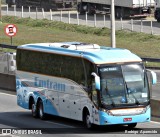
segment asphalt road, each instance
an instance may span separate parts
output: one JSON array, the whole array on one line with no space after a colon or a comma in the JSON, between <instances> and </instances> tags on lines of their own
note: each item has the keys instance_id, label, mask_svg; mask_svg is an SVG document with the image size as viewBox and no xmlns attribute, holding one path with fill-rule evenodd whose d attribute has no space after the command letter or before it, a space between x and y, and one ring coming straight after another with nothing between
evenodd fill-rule
<instances>
[{"instance_id":1,"label":"asphalt road","mask_svg":"<svg viewBox=\"0 0 160 137\"><path fill-rule=\"evenodd\" d=\"M20 136L29 137L37 137L41 136L45 137L56 136L56 137L75 136L79 137L84 136L99 136L100 133L102 137L105 136L109 136L113 137L118 136L134 136L136 132L141 133L139 132L144 131L144 128L148 133L148 131L157 132L160 134L160 123L152 121L148 123L139 123L136 128L127 131L125 126L113 126L101 127L97 127L96 126L94 130L89 130L85 128L81 122L76 121L63 118L56 117L54 116L49 116L48 120L42 121L43 120L33 118L30 111L19 107L16 103L16 97L15 93L11 92L12 93L2 90L0 90L0 134L2 131L1 129L12 129L12 133L15 133L14 137L22 137ZM28 130L37 130L38 135L32 135L34 134L26 135L16 134L16 132L13 132L13 129L18 130ZM147 137L151 135L152 134L137 134L137 136L143 136ZM159 136L158 134L154 134L154 136ZM130 132L131 134L126 134Z\"/></svg>"},{"instance_id":2,"label":"asphalt road","mask_svg":"<svg viewBox=\"0 0 160 137\"><path fill-rule=\"evenodd\" d=\"M52 20L57 21L62 21L66 23L77 24L91 26L102 27L100 28L105 27L109 28L111 27L110 22L110 16L108 15L106 15L104 19L104 15L97 15L96 18L96 24L95 21L94 16L87 16L87 22L86 20L86 16L84 15L79 15L79 20L77 20L77 12L75 11L71 11L69 16L69 14L68 11L63 11L61 14L61 11L54 12L53 11L51 15L50 12L45 12L43 15L42 10L43 9L38 9L38 10L37 14L35 8L31 8L31 12L29 14L29 10L28 8L24 8L24 10L23 15L21 8L17 8L15 13L15 11L13 7L12 7L7 10L6 6L3 6L2 9L2 16L5 15L9 15L23 17L29 17L34 18L41 19L45 18L50 20L52 17ZM133 22L133 26L130 24L132 24L130 19L126 19L122 21L120 20L116 20L116 28L117 30L121 30L122 28L127 31L131 31L133 28L133 31L139 32L143 32L149 34L153 33L155 35L160 35L160 23L156 23L158 22L152 17L153 18L142 19L143 28L142 26L141 28L141 19L134 19ZM152 26L154 27L151 27L151 20L152 22ZM70 20L69 18L70 15Z\"/></svg>"}]
</instances>

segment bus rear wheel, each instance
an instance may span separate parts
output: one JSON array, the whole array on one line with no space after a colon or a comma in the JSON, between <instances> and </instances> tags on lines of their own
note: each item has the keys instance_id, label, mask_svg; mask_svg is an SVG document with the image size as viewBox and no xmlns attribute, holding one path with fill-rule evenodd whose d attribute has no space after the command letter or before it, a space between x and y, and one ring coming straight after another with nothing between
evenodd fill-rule
<instances>
[{"instance_id":1,"label":"bus rear wheel","mask_svg":"<svg viewBox=\"0 0 160 137\"><path fill-rule=\"evenodd\" d=\"M40 119L44 120L46 117L45 112L44 114L44 109L42 100L40 100L38 104L38 114Z\"/></svg>"},{"instance_id":2,"label":"bus rear wheel","mask_svg":"<svg viewBox=\"0 0 160 137\"><path fill-rule=\"evenodd\" d=\"M38 116L37 108L34 102L32 104L31 113L32 111L32 116L35 118L39 117Z\"/></svg>"}]
</instances>

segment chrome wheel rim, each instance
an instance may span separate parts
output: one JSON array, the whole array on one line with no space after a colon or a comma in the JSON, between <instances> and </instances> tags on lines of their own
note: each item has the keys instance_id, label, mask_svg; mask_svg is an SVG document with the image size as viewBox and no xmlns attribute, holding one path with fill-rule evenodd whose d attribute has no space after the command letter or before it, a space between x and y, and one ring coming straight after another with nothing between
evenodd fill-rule
<instances>
[{"instance_id":1,"label":"chrome wheel rim","mask_svg":"<svg viewBox=\"0 0 160 137\"><path fill-rule=\"evenodd\" d=\"M86 124L87 128L91 128L90 116L88 114L86 117Z\"/></svg>"}]
</instances>

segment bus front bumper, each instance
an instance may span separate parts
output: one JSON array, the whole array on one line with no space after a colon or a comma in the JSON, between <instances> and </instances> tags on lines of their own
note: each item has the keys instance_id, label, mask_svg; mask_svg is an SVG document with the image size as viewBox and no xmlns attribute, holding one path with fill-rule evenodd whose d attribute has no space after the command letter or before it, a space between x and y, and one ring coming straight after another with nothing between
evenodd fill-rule
<instances>
[{"instance_id":1,"label":"bus front bumper","mask_svg":"<svg viewBox=\"0 0 160 137\"><path fill-rule=\"evenodd\" d=\"M128 115L118 116L110 115L106 112L100 111L100 125L111 125L118 124L122 124L126 125L132 123L139 123L148 122L150 121L151 113L151 109L150 107L145 111L147 112L136 115Z\"/></svg>"}]
</instances>

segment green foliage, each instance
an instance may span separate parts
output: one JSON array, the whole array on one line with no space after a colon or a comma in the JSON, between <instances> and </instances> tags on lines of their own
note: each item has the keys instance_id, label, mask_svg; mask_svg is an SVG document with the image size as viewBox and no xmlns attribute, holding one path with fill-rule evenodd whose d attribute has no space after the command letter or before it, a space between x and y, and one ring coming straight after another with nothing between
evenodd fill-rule
<instances>
[{"instance_id":1,"label":"green foliage","mask_svg":"<svg viewBox=\"0 0 160 137\"><path fill-rule=\"evenodd\" d=\"M0 31L3 30L5 25L10 23L14 24L18 27L18 31L17 35L13 38L13 45L20 45L30 43L51 42L77 41L85 42L90 43L95 43L101 45L106 45L110 46L110 30L106 28L101 28L82 26L83 25L67 24L62 22L54 21L50 21L45 19L43 20L39 20L27 18L20 18L8 16L3 16L3 22L0 26ZM128 49L132 52L142 57L149 57L160 58L159 54L160 52L160 36L134 32L132 32L128 30L119 30L121 31L116 31L116 47L120 48L124 48ZM0 43L3 43L10 44L10 41L9 37L5 35L3 31L2 31L4 35L0 35Z\"/></svg>"},{"instance_id":2,"label":"green foliage","mask_svg":"<svg viewBox=\"0 0 160 137\"><path fill-rule=\"evenodd\" d=\"M54 21L50 21L46 19L40 20L33 19L29 18L21 18L10 16L4 16L3 18L3 22L13 23L18 24L26 24L27 26L34 27L52 28L58 28L64 30L75 32L78 32L86 34L95 34L99 36L103 36L109 34L110 32L110 30L106 28L100 28L90 27L79 25L80 26L73 24L67 24L62 22Z\"/></svg>"}]
</instances>

